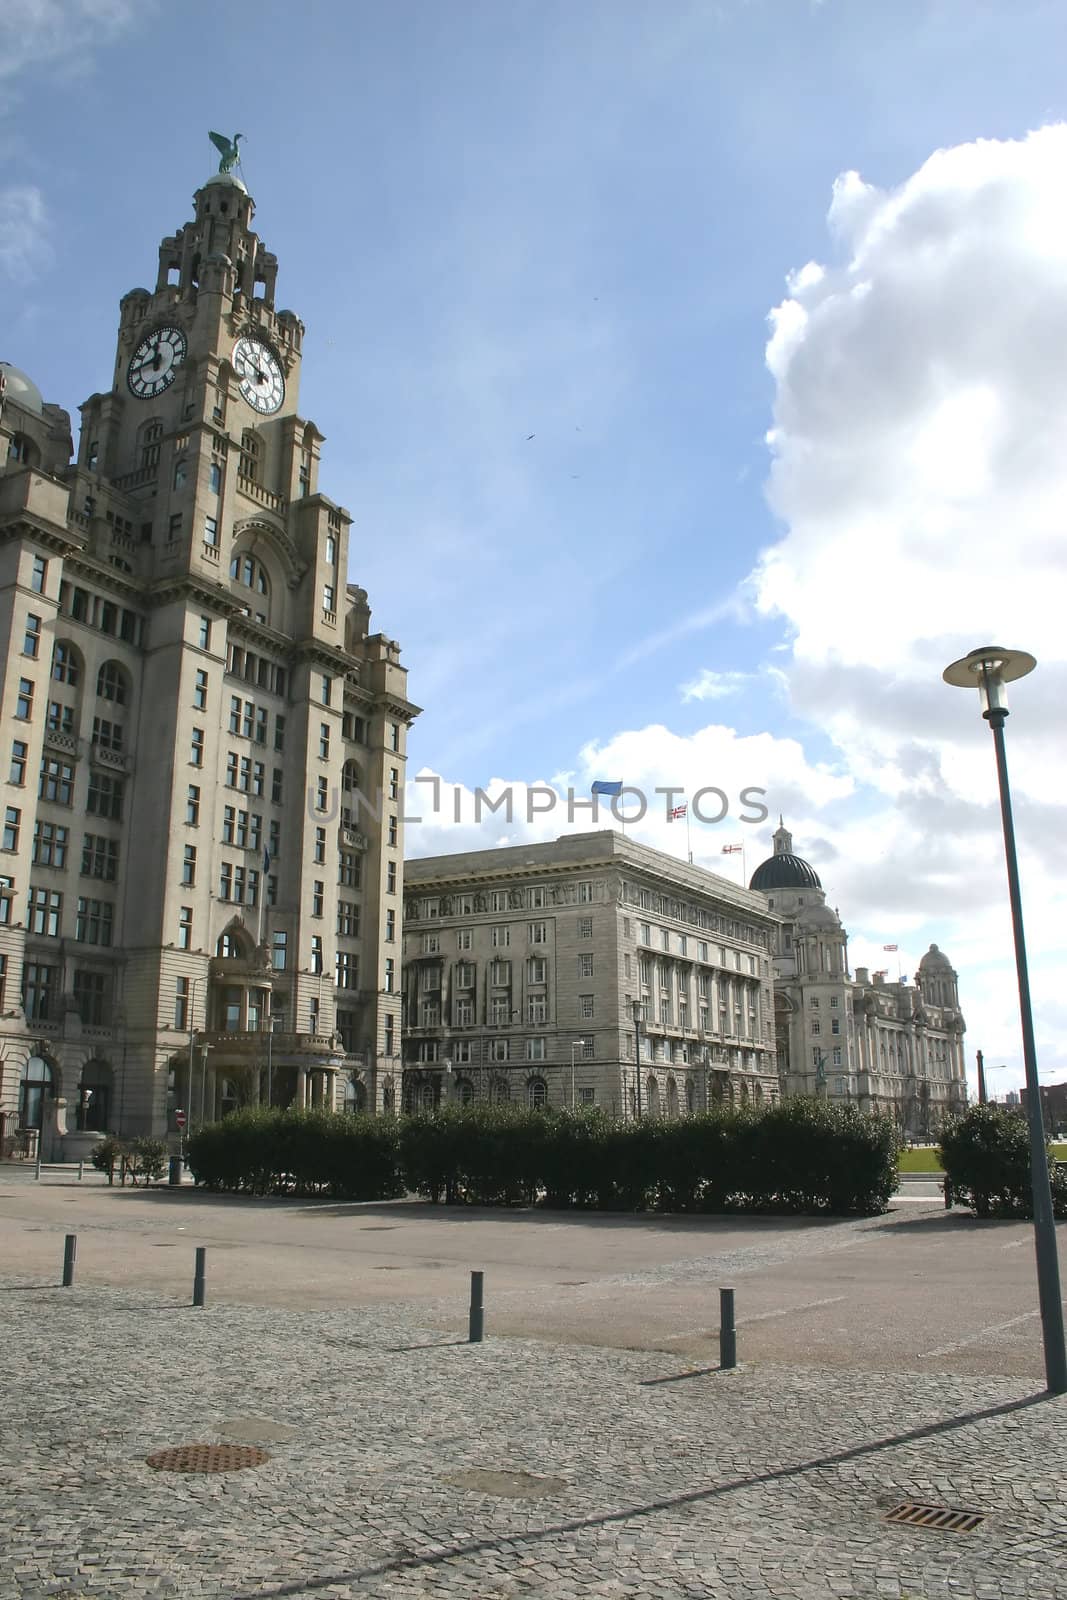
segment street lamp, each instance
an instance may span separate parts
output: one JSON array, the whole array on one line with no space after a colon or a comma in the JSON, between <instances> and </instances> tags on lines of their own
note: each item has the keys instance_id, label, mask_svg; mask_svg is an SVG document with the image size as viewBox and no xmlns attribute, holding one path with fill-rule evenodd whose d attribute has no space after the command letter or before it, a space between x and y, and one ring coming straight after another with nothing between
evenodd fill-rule
<instances>
[{"instance_id":1,"label":"street lamp","mask_svg":"<svg viewBox=\"0 0 1067 1600\"><path fill-rule=\"evenodd\" d=\"M570 1098L571 1110L575 1109L576 1100L575 1091L575 1051L577 1047L585 1047L586 1041L583 1037L571 1042L570 1081Z\"/></svg>"},{"instance_id":2,"label":"street lamp","mask_svg":"<svg viewBox=\"0 0 1067 1600\"><path fill-rule=\"evenodd\" d=\"M1016 962L1029 1124L1036 1266L1048 1393L1067 1393L1067 1367L1055 1227L1041 1107L1014 828L1005 750L1004 723L1008 714L1005 684L1032 672L1037 660L1028 653L988 645L974 650L945 669L943 679L952 686L979 688L983 717L989 722L994 741Z\"/></svg>"},{"instance_id":3,"label":"street lamp","mask_svg":"<svg viewBox=\"0 0 1067 1600\"><path fill-rule=\"evenodd\" d=\"M635 1000L632 1004L633 1017L635 1033L635 1047L636 1065L635 1069L636 1083L636 1099L637 1117L640 1121L642 1115L641 1059L640 1046L640 1029L643 1018L644 1010L641 1000Z\"/></svg>"}]
</instances>

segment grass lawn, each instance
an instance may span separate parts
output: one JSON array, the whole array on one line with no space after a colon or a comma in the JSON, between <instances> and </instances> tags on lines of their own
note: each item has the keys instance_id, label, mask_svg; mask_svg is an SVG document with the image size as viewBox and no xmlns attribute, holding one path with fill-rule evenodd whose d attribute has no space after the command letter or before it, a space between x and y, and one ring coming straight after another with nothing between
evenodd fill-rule
<instances>
[{"instance_id":1,"label":"grass lawn","mask_svg":"<svg viewBox=\"0 0 1067 1600\"><path fill-rule=\"evenodd\" d=\"M921 1148L919 1149L907 1149L901 1152L899 1159L899 1171L918 1173L941 1173L943 1169L935 1148ZM1057 1142L1052 1145L1052 1153L1058 1160L1067 1161L1067 1143Z\"/></svg>"}]
</instances>

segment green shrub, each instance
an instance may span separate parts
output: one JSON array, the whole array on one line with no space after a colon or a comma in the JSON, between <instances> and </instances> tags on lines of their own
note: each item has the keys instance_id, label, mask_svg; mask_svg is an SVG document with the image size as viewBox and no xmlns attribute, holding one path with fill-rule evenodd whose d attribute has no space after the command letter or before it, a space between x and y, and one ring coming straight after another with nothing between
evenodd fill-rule
<instances>
[{"instance_id":1,"label":"green shrub","mask_svg":"<svg viewBox=\"0 0 1067 1600\"><path fill-rule=\"evenodd\" d=\"M113 1135L107 1135L93 1149L90 1157L92 1165L96 1170L107 1173L109 1184L113 1185L115 1168L121 1166L125 1148L123 1141Z\"/></svg>"},{"instance_id":2,"label":"green shrub","mask_svg":"<svg viewBox=\"0 0 1067 1600\"><path fill-rule=\"evenodd\" d=\"M396 1197L403 1192L398 1176L396 1124L390 1119L314 1110L247 1108L197 1130L188 1140L188 1163L196 1182L212 1189L255 1194L323 1195L345 1200L371 1200Z\"/></svg>"},{"instance_id":3,"label":"green shrub","mask_svg":"<svg viewBox=\"0 0 1067 1600\"><path fill-rule=\"evenodd\" d=\"M123 1159L123 1182L126 1173L130 1174L131 1180L135 1185L139 1177L143 1183L160 1180L166 1170L169 1152L167 1142L146 1136L132 1139L126 1147Z\"/></svg>"},{"instance_id":4,"label":"green shrub","mask_svg":"<svg viewBox=\"0 0 1067 1600\"><path fill-rule=\"evenodd\" d=\"M945 1181L955 1201L968 1206L980 1217L1016 1217L1033 1215L1029 1125L1024 1115L1009 1108L987 1104L971 1106L962 1116L952 1119L943 1130L939 1154L945 1170ZM1049 1166L1055 1215L1067 1217L1067 1173Z\"/></svg>"}]
</instances>

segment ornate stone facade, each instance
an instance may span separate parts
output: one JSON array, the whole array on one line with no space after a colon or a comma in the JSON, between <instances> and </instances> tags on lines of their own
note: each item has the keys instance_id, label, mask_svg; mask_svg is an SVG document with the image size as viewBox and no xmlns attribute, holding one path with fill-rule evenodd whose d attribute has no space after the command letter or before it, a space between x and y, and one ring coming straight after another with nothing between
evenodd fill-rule
<instances>
[{"instance_id":1,"label":"ornate stone facade","mask_svg":"<svg viewBox=\"0 0 1067 1600\"><path fill-rule=\"evenodd\" d=\"M775 924L764 899L697 867L606 830L537 844L407 861L404 937L404 1100L410 1107L485 1098L559 1105L594 1104L618 1115L677 1115L723 1097L736 1103L774 1101L779 1094L774 1052L771 952ZM635 1028L634 1002L643 1010Z\"/></svg>"},{"instance_id":2,"label":"ornate stone facade","mask_svg":"<svg viewBox=\"0 0 1067 1600\"><path fill-rule=\"evenodd\" d=\"M774 835L774 854L755 871L749 885L766 895L768 906L780 920L774 959L778 1071L783 1093L817 1095L892 1114L903 1136L921 1138L934 1134L942 1116L965 1106L967 1094L963 1042L965 1026L960 1008L956 975L944 954L933 945L920 963L916 984L888 982L888 973L848 972L847 934L836 911L827 906L819 877L807 862L793 854L791 834L781 825Z\"/></svg>"},{"instance_id":3,"label":"ornate stone facade","mask_svg":"<svg viewBox=\"0 0 1067 1600\"><path fill-rule=\"evenodd\" d=\"M396 642L370 631L366 592L347 582L350 516L318 489L322 433L298 412L303 323L274 304L277 263L252 228L254 204L239 179L219 173L195 193L193 221L161 242L155 289L135 288L123 297L112 385L83 404L80 448L72 463L69 418L13 367L0 367L0 626L6 666L3 687L5 815L0 884L0 1099L6 1141L23 1125L50 1126L55 1145L65 1126L130 1133L172 1129L179 1106L193 1122L269 1090L275 1101L391 1105L400 1059L398 968L403 858L402 804L406 733L414 715Z\"/></svg>"}]
</instances>

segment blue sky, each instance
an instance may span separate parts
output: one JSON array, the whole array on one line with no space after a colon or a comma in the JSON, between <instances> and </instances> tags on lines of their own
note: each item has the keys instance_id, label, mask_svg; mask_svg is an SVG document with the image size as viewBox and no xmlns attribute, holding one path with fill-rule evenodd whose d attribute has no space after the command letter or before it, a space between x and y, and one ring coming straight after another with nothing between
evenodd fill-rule
<instances>
[{"instance_id":1,"label":"blue sky","mask_svg":"<svg viewBox=\"0 0 1067 1600\"><path fill-rule=\"evenodd\" d=\"M994 406L1027 388L1046 339L1036 317L1013 342L1014 317L1035 304L1061 314L1049 259L1067 267L1062 241L1039 241L1020 259L1020 206L1062 208L1063 172L1024 136L1063 117L1067 12L1059 2L804 0L322 0L241 10L120 0L8 0L0 16L0 350L68 410L109 380L119 296L153 277L156 242L188 218L191 192L213 170L208 128L245 132L244 169L265 243L280 256L279 297L307 323L301 407L327 434L322 487L355 515L351 577L368 587L377 625L401 640L422 716L411 741L412 763L459 785L618 777L649 783L766 784L774 810L785 809L853 933L853 960L876 963L881 942L899 942L910 966L933 937L959 962L974 1045L1010 1063L1017 1057L988 756L976 710L938 685L940 666L992 629L1062 665L1051 624L1035 645L1025 593L1005 599L998 579L970 589L958 567L969 521L1002 480L930 473ZM1020 743L1020 829L1030 849L1045 1059L1067 1066L1058 993L1063 883L1042 858L1054 811L1043 722ZM974 320L1005 335L977 364L950 314L977 274L943 285L940 274L986 226L1001 275L983 286ZM498 843L498 833L440 829L411 842L416 851ZM882 313L864 324L846 269L862 257ZM718 870L734 821L694 835L694 849ZM928 163L937 150L978 150L942 179ZM905 478L910 486L888 533L878 520ZM748 830L749 869L768 847L768 830ZM920 404L913 392L934 371L952 376ZM945 593L918 628L914 596ZM918 545L893 542L918 505ZM1055 677L1032 704L1055 716ZM788 279L814 260L826 274ZM1023 153L1001 174L1000 149ZM659 825L649 842L678 847Z\"/></svg>"}]
</instances>

